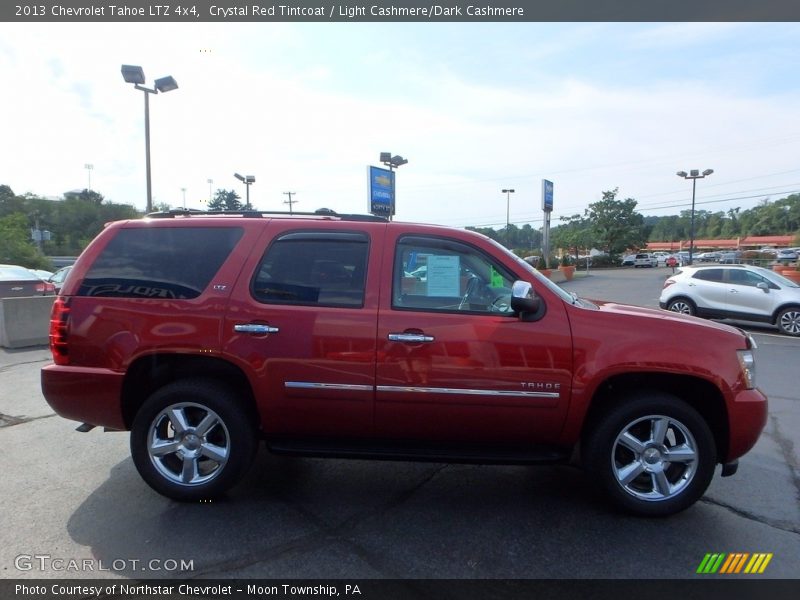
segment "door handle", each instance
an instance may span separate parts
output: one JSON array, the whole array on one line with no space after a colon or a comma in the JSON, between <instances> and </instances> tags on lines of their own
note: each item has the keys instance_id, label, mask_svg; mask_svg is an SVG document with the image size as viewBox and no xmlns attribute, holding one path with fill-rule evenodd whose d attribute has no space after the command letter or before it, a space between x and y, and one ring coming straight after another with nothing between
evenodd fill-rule
<instances>
[{"instance_id":1,"label":"door handle","mask_svg":"<svg viewBox=\"0 0 800 600\"><path fill-rule=\"evenodd\" d=\"M257 335L261 335L273 333L277 333L280 331L278 327L273 327L263 324L250 323L246 324L238 324L234 326L234 331L240 333L244 333Z\"/></svg>"},{"instance_id":2,"label":"door handle","mask_svg":"<svg viewBox=\"0 0 800 600\"><path fill-rule=\"evenodd\" d=\"M411 343L429 343L433 342L435 338L432 336L426 335L422 333L410 333L407 332L403 333L388 333L388 341Z\"/></svg>"},{"instance_id":3,"label":"door handle","mask_svg":"<svg viewBox=\"0 0 800 600\"><path fill-rule=\"evenodd\" d=\"M737 294L739 293L738 290L734 289L730 289L730 292L733 294Z\"/></svg>"}]
</instances>

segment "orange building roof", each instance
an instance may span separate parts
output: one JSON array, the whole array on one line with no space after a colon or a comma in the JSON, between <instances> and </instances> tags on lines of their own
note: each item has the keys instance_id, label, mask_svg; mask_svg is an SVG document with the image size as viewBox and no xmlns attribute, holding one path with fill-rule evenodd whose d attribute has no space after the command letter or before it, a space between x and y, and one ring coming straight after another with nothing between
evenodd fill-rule
<instances>
[{"instance_id":1,"label":"orange building roof","mask_svg":"<svg viewBox=\"0 0 800 600\"><path fill-rule=\"evenodd\" d=\"M749 247L751 248L770 247L791 247L794 242L794 236L788 235L780 236L748 236L744 238L730 239L696 239L694 242L694 248L711 249L737 249ZM662 250L669 251L676 251L688 249L690 244L689 240L671 241L647 242L646 249L652 251Z\"/></svg>"}]
</instances>

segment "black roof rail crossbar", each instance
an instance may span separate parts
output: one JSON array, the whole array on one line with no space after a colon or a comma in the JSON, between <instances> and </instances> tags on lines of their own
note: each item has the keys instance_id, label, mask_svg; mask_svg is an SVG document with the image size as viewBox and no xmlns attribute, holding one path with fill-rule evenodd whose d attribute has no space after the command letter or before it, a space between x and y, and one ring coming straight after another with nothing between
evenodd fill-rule
<instances>
[{"instance_id":1,"label":"black roof rail crossbar","mask_svg":"<svg viewBox=\"0 0 800 600\"><path fill-rule=\"evenodd\" d=\"M273 215L296 216L321 216L334 217L343 220L354 221L377 222L388 222L387 218L373 215L357 214L340 214L330 209L319 209L313 212L262 211L247 210L233 211L218 210L206 211L195 209L183 209L179 208L163 212L153 212L146 215L149 218L173 218L177 216L238 216L254 218L260 218Z\"/></svg>"}]
</instances>

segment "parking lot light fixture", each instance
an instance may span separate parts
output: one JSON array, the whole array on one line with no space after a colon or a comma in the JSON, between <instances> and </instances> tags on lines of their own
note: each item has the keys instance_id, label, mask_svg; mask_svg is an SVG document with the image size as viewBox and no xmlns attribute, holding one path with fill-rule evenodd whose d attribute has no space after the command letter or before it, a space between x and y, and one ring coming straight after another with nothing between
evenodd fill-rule
<instances>
[{"instance_id":1,"label":"parking lot light fixture","mask_svg":"<svg viewBox=\"0 0 800 600\"><path fill-rule=\"evenodd\" d=\"M149 112L149 94L163 93L177 89L178 85L175 79L171 75L154 80L154 88L151 89L144 86L146 80L141 66L129 65L121 65L121 71L122 75L125 82L133 84L136 89L144 92L146 163L146 183L147 195L146 214L153 211L152 202L151 168L150 153L150 135Z\"/></svg>"},{"instance_id":2,"label":"parking lot light fixture","mask_svg":"<svg viewBox=\"0 0 800 600\"><path fill-rule=\"evenodd\" d=\"M676 175L685 179L691 179L693 183L692 192L691 222L690 225L690 238L689 257L688 264L693 265L693 257L695 230L695 209L696 187L696 180L710 175L714 172L713 169L706 169L701 174L699 170L693 169L688 173L685 171L680 171L676 173Z\"/></svg>"},{"instance_id":3,"label":"parking lot light fixture","mask_svg":"<svg viewBox=\"0 0 800 600\"><path fill-rule=\"evenodd\" d=\"M251 210L252 206L250 205L249 194L249 188L251 184L255 182L255 177L252 175L248 175L244 176L234 172L234 176L239 180L245 184L246 188L246 201L245 210Z\"/></svg>"}]
</instances>

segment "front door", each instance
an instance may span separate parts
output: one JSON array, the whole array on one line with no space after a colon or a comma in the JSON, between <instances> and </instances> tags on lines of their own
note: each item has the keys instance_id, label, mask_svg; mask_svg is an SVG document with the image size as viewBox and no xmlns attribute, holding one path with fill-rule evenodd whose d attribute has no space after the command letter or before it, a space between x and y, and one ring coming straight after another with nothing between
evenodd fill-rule
<instances>
[{"instance_id":1,"label":"front door","mask_svg":"<svg viewBox=\"0 0 800 600\"><path fill-rule=\"evenodd\" d=\"M378 323L378 357L376 379L375 429L379 437L397 441L505 444L516 447L555 441L561 429L570 397L572 350L570 331L563 303L553 299L544 317L536 322L524 322L510 312L511 283L520 276L512 268L493 259L487 249L440 237L402 235L388 244L383 269L392 273L392 288L382 295Z\"/></svg>"}]
</instances>

